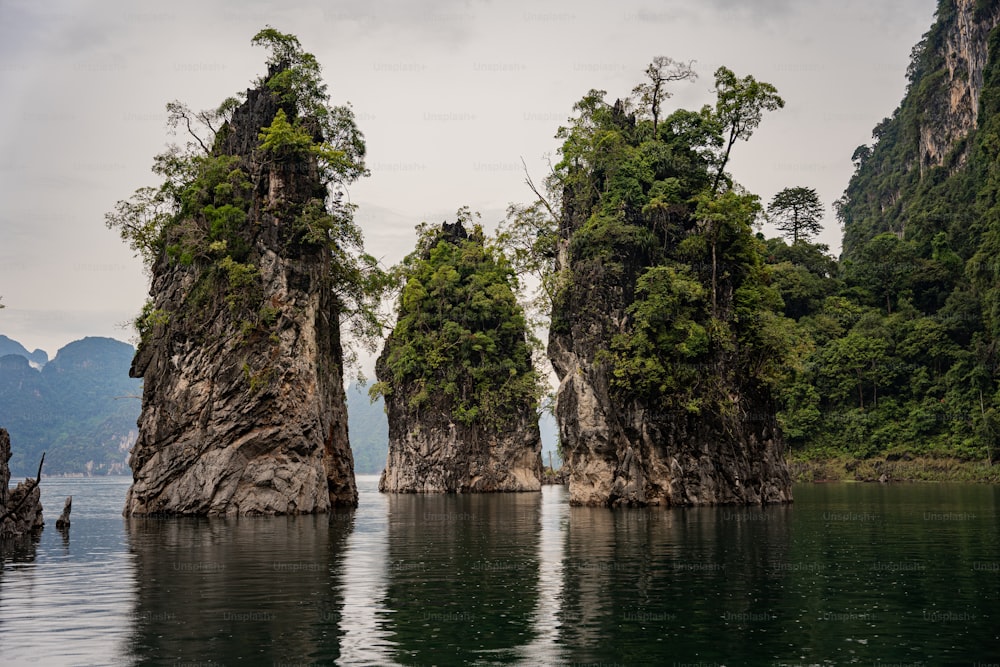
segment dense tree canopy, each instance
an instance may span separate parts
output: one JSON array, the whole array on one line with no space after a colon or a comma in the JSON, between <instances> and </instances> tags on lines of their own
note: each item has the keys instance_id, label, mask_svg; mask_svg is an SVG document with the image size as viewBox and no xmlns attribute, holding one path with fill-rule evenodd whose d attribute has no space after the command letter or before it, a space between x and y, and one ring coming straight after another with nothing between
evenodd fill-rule
<instances>
[{"instance_id":1,"label":"dense tree canopy","mask_svg":"<svg viewBox=\"0 0 1000 667\"><path fill-rule=\"evenodd\" d=\"M836 209L844 228L843 256L838 264L824 258L827 248L800 241L789 247L779 240L769 241L769 259L789 317L796 319L795 336L800 343L797 363L791 366L781 396L783 426L795 449L823 456L831 454L908 456L935 455L995 461L999 434L996 420L1000 399L998 368L998 253L997 144L1000 133L1000 42L992 38L979 111L979 125L936 162L920 151L922 136L936 131L943 119L936 110L950 105L949 71L944 58L948 22L955 19L954 3L941 2L936 23L913 50L907 94L897 110L873 129L874 144L859 147L854 153L855 172Z\"/></svg>"},{"instance_id":2,"label":"dense tree canopy","mask_svg":"<svg viewBox=\"0 0 1000 667\"><path fill-rule=\"evenodd\" d=\"M576 116L556 134L563 142L547 191L562 197L541 198L532 206L514 208L508 222L522 254L535 258L535 266L549 269L553 332L565 332L590 304L575 302L574 289L606 283L611 294L620 290L633 297L626 304L628 317L619 331L597 312L594 321L605 321L605 332L593 332L603 360L611 365L611 385L623 400L639 400L648 406L692 412L728 410L723 368L734 368L749 384L770 382L781 365L784 330L780 296L769 283L762 245L751 229L761 210L759 199L721 176L736 140L747 140L766 112L783 104L772 85L748 77L739 79L724 67L717 72L718 104L695 111L681 109L665 112L660 105L667 97L665 83L695 77L689 65L660 57L646 71L649 81L634 88L637 100L605 101L605 91L592 90L575 105ZM572 275L551 274L557 250L559 219L574 225L566 250L572 259Z\"/></svg>"},{"instance_id":3,"label":"dense tree canopy","mask_svg":"<svg viewBox=\"0 0 1000 667\"><path fill-rule=\"evenodd\" d=\"M657 109L655 123L650 103L606 102L606 92L593 89L575 105L576 116L560 132L560 159L534 205L513 208L507 223L523 257L546 277L553 331L568 331L575 315L565 287L575 281L634 280L634 298L621 328L603 333L615 391L645 402L704 414L718 397L712 386L718 355L733 355L743 372L769 383L778 398L779 421L794 449L807 454L856 456L933 454L972 459L995 458L1000 435L997 344L1000 327L999 233L995 149L1000 131L1000 68L986 68L982 126L967 140L969 163L960 169L951 160L920 173L909 156L916 145L919 104L935 93L942 61L928 51L941 48L939 28L933 29L916 51L909 93L900 110L875 129L876 144L855 152L856 173L836 210L846 229L843 261L830 256L828 246L812 243L823 211L814 189L790 187L773 198L767 212L789 239L756 240L749 229L762 209L756 197L742 190L724 174L731 150L760 124L764 113L784 105L773 86L720 68L716 73L717 104L697 111ZM554 274L560 224L567 212L582 222L568 240L576 276ZM1000 63L1000 42L995 42L991 63ZM651 95L653 79L635 89Z\"/></svg>"},{"instance_id":4,"label":"dense tree canopy","mask_svg":"<svg viewBox=\"0 0 1000 667\"><path fill-rule=\"evenodd\" d=\"M385 369L372 389L372 396L403 391L412 410L433 409L449 415L462 424L480 423L496 428L526 405L537 406L541 393L539 378L532 366L532 347L526 318L515 296L518 282L511 265L499 249L490 244L467 208L462 208L454 224L437 228L421 225L416 249L398 268L403 285L397 301L398 318L383 351Z\"/></svg>"}]
</instances>

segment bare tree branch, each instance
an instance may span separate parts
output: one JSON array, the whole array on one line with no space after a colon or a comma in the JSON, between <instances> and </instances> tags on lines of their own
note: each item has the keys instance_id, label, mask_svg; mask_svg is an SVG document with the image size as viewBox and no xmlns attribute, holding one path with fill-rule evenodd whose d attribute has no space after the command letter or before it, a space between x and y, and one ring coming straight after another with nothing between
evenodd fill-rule
<instances>
[{"instance_id":1,"label":"bare tree branch","mask_svg":"<svg viewBox=\"0 0 1000 667\"><path fill-rule=\"evenodd\" d=\"M534 183L528 170L522 155L520 159L525 173L525 182L552 217L552 219L558 221L559 218L551 205L543 194L539 190Z\"/></svg>"}]
</instances>

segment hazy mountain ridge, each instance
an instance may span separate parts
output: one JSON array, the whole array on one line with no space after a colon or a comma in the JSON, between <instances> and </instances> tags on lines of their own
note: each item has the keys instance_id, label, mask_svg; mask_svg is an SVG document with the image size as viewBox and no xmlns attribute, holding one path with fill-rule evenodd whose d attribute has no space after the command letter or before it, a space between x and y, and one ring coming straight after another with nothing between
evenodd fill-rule
<instances>
[{"instance_id":1,"label":"hazy mountain ridge","mask_svg":"<svg viewBox=\"0 0 1000 667\"><path fill-rule=\"evenodd\" d=\"M39 367L43 366L49 361L47 353L43 350L39 349L30 352L21 344L4 335L0 335L0 357L11 355L17 355L25 358Z\"/></svg>"},{"instance_id":2,"label":"hazy mountain ridge","mask_svg":"<svg viewBox=\"0 0 1000 667\"><path fill-rule=\"evenodd\" d=\"M28 360L39 359L38 353L14 353L0 357L0 424L10 432L13 452L11 467L14 476L33 475L42 453L46 452L45 474L128 474L126 462L128 451L137 434L136 421L140 406L141 381L129 378L128 371L135 350L131 345L110 338L88 337L65 345L41 370L32 367ZM3 337L9 343L4 349L25 349L20 344Z\"/></svg>"}]
</instances>

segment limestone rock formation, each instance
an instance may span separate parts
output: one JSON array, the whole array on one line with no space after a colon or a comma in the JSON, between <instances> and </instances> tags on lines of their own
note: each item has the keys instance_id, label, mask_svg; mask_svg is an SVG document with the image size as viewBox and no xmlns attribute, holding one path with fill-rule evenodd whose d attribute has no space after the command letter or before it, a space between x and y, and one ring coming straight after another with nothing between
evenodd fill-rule
<instances>
[{"instance_id":1,"label":"limestone rock formation","mask_svg":"<svg viewBox=\"0 0 1000 667\"><path fill-rule=\"evenodd\" d=\"M924 102L919 127L920 169L942 165L951 148L977 127L980 94L984 83L984 73L989 53L988 42L990 34L1000 22L1000 5L969 0L957 0L939 8L938 21L928 36L941 42L941 47L935 50L943 61L944 81ZM965 162L969 148L965 145L956 166ZM953 12L954 16L943 16L947 12Z\"/></svg>"},{"instance_id":2,"label":"limestone rock formation","mask_svg":"<svg viewBox=\"0 0 1000 667\"><path fill-rule=\"evenodd\" d=\"M627 304L622 301L622 289L598 280L586 280L571 287L580 301L570 311L580 314L568 330L550 335L549 354L560 381L556 411L565 464L569 471L570 504L611 506L749 504L791 502L791 482L783 456L783 445L770 398L733 382L728 388L735 410L729 415L649 410L638 401L620 402L609 388L609 370L597 355L604 347L596 343L593 333L604 327L594 319L623 322ZM565 252L561 261L569 263Z\"/></svg>"},{"instance_id":3,"label":"limestone rock formation","mask_svg":"<svg viewBox=\"0 0 1000 667\"><path fill-rule=\"evenodd\" d=\"M541 489L540 465L540 438L537 428L537 419L531 410L527 410L503 432L474 426L457 425L444 414L422 415L417 419L407 410L403 400L387 400L387 411L390 428L390 447L386 465L379 482L379 490L385 492L455 492L464 493L518 491L537 491Z\"/></svg>"},{"instance_id":4,"label":"limestone rock formation","mask_svg":"<svg viewBox=\"0 0 1000 667\"><path fill-rule=\"evenodd\" d=\"M309 241L307 223L319 215L327 193L313 154L261 150L261 131L278 121L279 110L294 121L299 110L264 83L251 91L216 135L211 157L222 158L220 176L202 175L209 183L207 201L186 220L166 230L163 251L153 265L147 325L130 373L144 379L140 433L129 460L135 478L127 496L125 514L231 515L315 513L358 502L348 437L339 318L342 305L332 287L331 251L322 243ZM272 66L267 81L280 73ZM295 127L309 127L308 117Z\"/></svg>"},{"instance_id":5,"label":"limestone rock formation","mask_svg":"<svg viewBox=\"0 0 1000 667\"><path fill-rule=\"evenodd\" d=\"M760 369L780 363L779 352L759 336L772 312L751 225L753 199L735 190L712 192L714 166L704 158L704 144L689 144L692 115L680 109L653 135L651 118L642 118L619 101L612 105L589 96L576 106L582 117L568 130L561 169L562 205L554 247L556 286L547 351L560 382L555 404L564 464L568 468L570 504L604 506L755 504L791 502L791 485L771 394Z\"/></svg>"},{"instance_id":6,"label":"limestone rock formation","mask_svg":"<svg viewBox=\"0 0 1000 667\"><path fill-rule=\"evenodd\" d=\"M8 432L0 427L0 538L15 538L36 535L41 531L44 525L38 480L26 480L18 484L13 490L9 489L10 479L9 461L11 457L11 444Z\"/></svg>"},{"instance_id":7,"label":"limestone rock formation","mask_svg":"<svg viewBox=\"0 0 1000 667\"><path fill-rule=\"evenodd\" d=\"M855 171L838 205L838 216L844 227L842 259L855 261L861 248L876 235L889 232L922 248L939 232L949 232L952 245L975 229L982 212L965 210L980 203L976 195L990 169L970 162L990 160L997 151L991 146L976 147L982 140L980 131L995 122L998 52L995 38L1000 22L1000 3L971 0L939 0L935 21L911 53L907 91L899 106L873 129L874 143L858 147L854 154ZM922 202L915 207L914 198L939 201L948 216L932 215ZM954 221L954 231L949 230L948 221Z\"/></svg>"},{"instance_id":8,"label":"limestone rock formation","mask_svg":"<svg viewBox=\"0 0 1000 667\"><path fill-rule=\"evenodd\" d=\"M389 429L389 453L378 487L382 492L479 492L538 491L541 487L541 440L537 416L530 393L535 377L525 336L525 324L507 279L513 275L484 250L481 229L468 234L461 223L444 224L440 232L431 231L409 270L409 279L401 300L399 319L377 362L376 373L384 392Z\"/></svg>"}]
</instances>

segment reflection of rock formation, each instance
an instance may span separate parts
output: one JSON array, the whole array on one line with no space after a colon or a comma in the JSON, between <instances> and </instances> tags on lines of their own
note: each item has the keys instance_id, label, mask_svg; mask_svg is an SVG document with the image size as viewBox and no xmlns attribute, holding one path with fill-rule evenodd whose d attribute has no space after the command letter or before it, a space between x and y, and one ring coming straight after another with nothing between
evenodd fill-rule
<instances>
[{"instance_id":1,"label":"reflection of rock formation","mask_svg":"<svg viewBox=\"0 0 1000 667\"><path fill-rule=\"evenodd\" d=\"M562 604L558 614L560 645L567 648L562 659L568 663L659 663L666 654L676 663L707 664L747 653L758 639L746 627L772 628L791 619L764 618L774 616L788 572L789 528L792 510L785 505L762 508L618 509L570 507L563 570ZM693 630L700 627L719 627L718 633ZM656 637L657 646L650 646L650 638Z\"/></svg>"},{"instance_id":2,"label":"reflection of rock formation","mask_svg":"<svg viewBox=\"0 0 1000 667\"><path fill-rule=\"evenodd\" d=\"M385 606L393 611L383 622L394 645L394 659L400 663L439 664L469 664L477 661L510 662L519 657L521 647L534 638L533 614L537 606L539 565L538 561L540 494L468 495L405 495L388 496L389 518L388 584Z\"/></svg>"},{"instance_id":3,"label":"reflection of rock formation","mask_svg":"<svg viewBox=\"0 0 1000 667\"><path fill-rule=\"evenodd\" d=\"M339 639L337 635L343 601L337 572L342 568L346 541L353 527L353 512L316 516L198 520L190 519L129 519L126 524L130 552L134 555L137 603L132 620L131 652L135 662L200 662L224 656L226 662L244 660L257 664L276 664L292 656L309 656L318 663L331 664L339 658Z\"/></svg>"},{"instance_id":4,"label":"reflection of rock formation","mask_svg":"<svg viewBox=\"0 0 1000 667\"><path fill-rule=\"evenodd\" d=\"M11 457L11 444L8 432L0 427L0 540L30 540L38 536L44 524L38 484L38 479L22 481L14 490L9 489L10 473L8 463Z\"/></svg>"}]
</instances>

